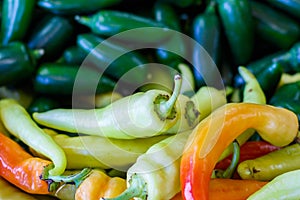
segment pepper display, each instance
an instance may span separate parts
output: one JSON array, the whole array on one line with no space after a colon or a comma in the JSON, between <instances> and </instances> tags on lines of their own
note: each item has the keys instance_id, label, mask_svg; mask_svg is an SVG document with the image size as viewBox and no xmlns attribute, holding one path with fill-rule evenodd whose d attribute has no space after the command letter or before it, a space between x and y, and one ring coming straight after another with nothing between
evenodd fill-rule
<instances>
[{"instance_id":1,"label":"pepper display","mask_svg":"<svg viewBox=\"0 0 300 200\"><path fill-rule=\"evenodd\" d=\"M250 103L229 103L214 111L209 117L208 117L201 121L193 131L187 142L185 150L182 156L180 168L181 189L185 199L208 199L208 187L211 174L219 157L226 147L239 135L248 128L253 128L258 131L262 138L272 144L279 146L284 146L290 144L296 137L298 130L298 120L294 113L286 109L278 108L266 105L262 105Z\"/></svg>"},{"instance_id":2,"label":"pepper display","mask_svg":"<svg viewBox=\"0 0 300 200\"><path fill-rule=\"evenodd\" d=\"M39 127L37 125L32 119L26 110L16 101L12 99L2 99L0 102L0 112L3 123L9 132L18 138L26 144L47 157L54 162L54 168L49 171L50 175L61 175L65 171L67 163L65 153L50 136L43 132L43 130Z\"/></svg>"},{"instance_id":3,"label":"pepper display","mask_svg":"<svg viewBox=\"0 0 300 200\"><path fill-rule=\"evenodd\" d=\"M150 90L146 92L141 92L122 98L103 108L97 109L55 109L42 113L33 113L33 117L36 122L42 125L52 128L69 132L78 133L82 133L90 135L94 135L103 136L111 138L124 139L128 139L148 137L162 134L169 129L175 124L179 117L176 110L179 109L177 101L181 87L181 76L177 74L174 78L175 86L171 97L168 92L160 90Z\"/></svg>"}]
</instances>

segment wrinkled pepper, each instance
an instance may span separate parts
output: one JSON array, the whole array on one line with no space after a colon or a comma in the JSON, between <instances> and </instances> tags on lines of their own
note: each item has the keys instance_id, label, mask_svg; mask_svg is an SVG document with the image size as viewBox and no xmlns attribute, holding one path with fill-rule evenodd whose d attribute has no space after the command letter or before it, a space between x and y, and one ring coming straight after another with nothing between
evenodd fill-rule
<instances>
[{"instance_id":1,"label":"wrinkled pepper","mask_svg":"<svg viewBox=\"0 0 300 200\"><path fill-rule=\"evenodd\" d=\"M266 105L262 105L250 103L229 103L216 110L209 116L203 120L195 127L186 144L185 150L183 153L181 161L180 170L181 189L184 199L192 200L193 199L208 199L209 195L209 183L212 172L220 156L226 147L233 142L233 140L246 130L253 127L261 136L265 140L276 146L284 146L289 144L296 138L298 131L298 123L297 116L289 110Z\"/></svg>"},{"instance_id":2,"label":"wrinkled pepper","mask_svg":"<svg viewBox=\"0 0 300 200\"><path fill-rule=\"evenodd\" d=\"M76 190L75 196L75 200L98 200L102 197L108 198L112 198L117 196L123 192L126 188L126 180L122 178L118 177L110 177L104 172L100 170L94 169L93 169L90 174L80 185Z\"/></svg>"},{"instance_id":3,"label":"wrinkled pepper","mask_svg":"<svg viewBox=\"0 0 300 200\"><path fill-rule=\"evenodd\" d=\"M8 131L30 147L34 149L38 152L50 159L54 164L54 168L49 171L50 175L61 175L65 171L67 163L66 157L64 152L56 142L48 135L34 122L29 114L16 100L10 99L2 99L0 102L0 115L4 125Z\"/></svg>"},{"instance_id":4,"label":"wrinkled pepper","mask_svg":"<svg viewBox=\"0 0 300 200\"><path fill-rule=\"evenodd\" d=\"M180 117L177 112L179 108L179 104L177 100L181 89L181 75L175 75L174 79L175 83L174 90L171 96L167 91L153 89L146 92L139 92L116 101L103 108L97 109L55 109L42 113L33 113L33 117L36 122L47 127L74 133L82 133L90 135L105 136L110 138L123 139L143 138L162 134L173 126Z\"/></svg>"}]
</instances>

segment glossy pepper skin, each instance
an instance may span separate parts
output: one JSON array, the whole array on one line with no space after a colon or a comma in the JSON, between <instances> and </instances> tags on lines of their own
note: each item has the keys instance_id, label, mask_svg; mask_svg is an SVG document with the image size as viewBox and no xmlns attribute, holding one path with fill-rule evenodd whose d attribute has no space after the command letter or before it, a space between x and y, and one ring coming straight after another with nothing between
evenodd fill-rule
<instances>
[{"instance_id":1,"label":"glossy pepper skin","mask_svg":"<svg viewBox=\"0 0 300 200\"><path fill-rule=\"evenodd\" d=\"M299 22L279 11L274 9L270 6L258 1L250 1L251 7L252 15L255 19L256 27L256 33L264 39L264 40L269 42L280 49L286 49L290 48L293 44L299 40L300 36L300 26Z\"/></svg>"},{"instance_id":2,"label":"glossy pepper skin","mask_svg":"<svg viewBox=\"0 0 300 200\"><path fill-rule=\"evenodd\" d=\"M115 197L122 193L126 188L126 180L122 178L118 177L111 177L109 176L104 172L100 170L94 169L91 173L80 185L76 191L75 196L75 200L98 200L102 197L111 198Z\"/></svg>"},{"instance_id":3,"label":"glossy pepper skin","mask_svg":"<svg viewBox=\"0 0 300 200\"><path fill-rule=\"evenodd\" d=\"M34 91L44 94L57 95L61 94L62 95L72 95L75 81L81 81L80 88L75 88L79 90L78 93L90 93L88 92L101 93L111 91L115 88L116 82L112 79L108 77L103 75L99 77L97 71L87 67L82 68L78 65L74 65L54 63L46 63L40 65L37 71L33 81L34 85ZM94 81L98 83L96 91L91 91L90 88L94 88L90 85L94 83ZM79 73L86 78L84 80L80 80L77 77L77 73Z\"/></svg>"},{"instance_id":4,"label":"glossy pepper skin","mask_svg":"<svg viewBox=\"0 0 300 200\"><path fill-rule=\"evenodd\" d=\"M2 86L4 85L15 84L33 76L38 59L43 55L43 50L35 50L33 51L29 50L25 44L21 42L12 42L6 46L0 47L0 85Z\"/></svg>"},{"instance_id":5,"label":"glossy pepper skin","mask_svg":"<svg viewBox=\"0 0 300 200\"><path fill-rule=\"evenodd\" d=\"M215 2L207 6L205 11L199 14L193 19L191 28L190 32L192 37L204 48L216 65L220 64L220 51L221 27L221 23L218 16L216 12L216 7ZM195 79L196 87L199 88L204 85L204 80L201 73L203 68L207 65L201 61L199 52L196 47L192 53L194 62L196 63L193 68L194 77Z\"/></svg>"},{"instance_id":6,"label":"glossy pepper skin","mask_svg":"<svg viewBox=\"0 0 300 200\"><path fill-rule=\"evenodd\" d=\"M219 157L226 147L238 136L248 128L253 128L258 131L262 138L272 144L279 146L285 146L292 142L296 136L298 131L298 120L294 113L286 109L278 108L266 105L262 105L250 103L229 103L215 111L209 116L200 122L188 139L185 150L182 155L180 171L181 189L184 199L208 199L208 195L209 181L213 170Z\"/></svg>"},{"instance_id":7,"label":"glossy pepper skin","mask_svg":"<svg viewBox=\"0 0 300 200\"><path fill-rule=\"evenodd\" d=\"M49 171L50 175L54 175L59 176L65 171L67 163L65 153L51 137L45 133L43 131L32 119L26 110L16 101L12 99L2 99L0 102L0 112L1 118L5 127L9 130L9 132L18 138L26 144L50 159L54 164L54 168Z\"/></svg>"},{"instance_id":8,"label":"glossy pepper skin","mask_svg":"<svg viewBox=\"0 0 300 200\"><path fill-rule=\"evenodd\" d=\"M56 129L76 133L78 132L90 135L105 136L110 138L123 139L143 138L162 134L173 126L179 118L177 111L179 108L177 101L181 86L181 77L177 74L174 78L175 85L173 93L171 94L163 90L158 90L154 89L146 92L138 92L118 100L103 108L97 109L55 109L42 113L34 113L33 117L36 122L42 125Z\"/></svg>"},{"instance_id":9,"label":"glossy pepper skin","mask_svg":"<svg viewBox=\"0 0 300 200\"><path fill-rule=\"evenodd\" d=\"M107 36L105 37L113 36L119 33L130 30L135 29L134 34L124 34L120 37L117 38L120 40L133 42L144 43L157 43L162 41L168 37L169 33L166 25L155 20L150 18L147 18L127 12L114 10L107 10L103 9L90 16L75 16L75 20L79 23L84 25L90 28L92 32L101 36ZM162 28L158 31L149 31L150 29L144 29L142 28L153 27Z\"/></svg>"},{"instance_id":10,"label":"glossy pepper skin","mask_svg":"<svg viewBox=\"0 0 300 200\"><path fill-rule=\"evenodd\" d=\"M251 8L249 0L217 0L217 6L221 21L224 28L227 40L228 40L230 49L232 53L233 58L236 64L243 65L247 63L252 56L254 40L254 24L253 19L251 13Z\"/></svg>"},{"instance_id":11,"label":"glossy pepper skin","mask_svg":"<svg viewBox=\"0 0 300 200\"><path fill-rule=\"evenodd\" d=\"M1 169L0 172L1 176L14 185L26 192L33 194L49 194L48 188L48 184L43 180L41 180L39 176L41 175L43 170L45 166L49 165L52 162L36 157L32 156L28 153L17 143L8 137L0 133L0 139L1 137L0 144L1 148L0 157L0 165Z\"/></svg>"},{"instance_id":12,"label":"glossy pepper skin","mask_svg":"<svg viewBox=\"0 0 300 200\"><path fill-rule=\"evenodd\" d=\"M72 37L73 32L74 28L70 20L65 17L53 15L50 14L45 16L39 21L37 23L33 28L33 29L30 33L26 42L28 47L31 49L44 49L45 53L42 60L44 61L55 60L59 57L68 43Z\"/></svg>"},{"instance_id":13,"label":"glossy pepper skin","mask_svg":"<svg viewBox=\"0 0 300 200\"><path fill-rule=\"evenodd\" d=\"M267 2L278 9L290 14L290 15L294 16L298 18L300 18L300 1L298 0L267 0Z\"/></svg>"},{"instance_id":14,"label":"glossy pepper skin","mask_svg":"<svg viewBox=\"0 0 300 200\"><path fill-rule=\"evenodd\" d=\"M1 30L0 34L1 42L2 45L6 45L10 42L15 41L21 41L25 36L28 30L31 21L33 10L35 6L36 2L35 0L4 0L2 4Z\"/></svg>"},{"instance_id":15,"label":"glossy pepper skin","mask_svg":"<svg viewBox=\"0 0 300 200\"><path fill-rule=\"evenodd\" d=\"M46 10L56 14L72 15L77 14L82 14L91 13L104 8L115 5L121 2L121 0L100 0L102 1L96 0L75 0L77 1L69 0L38 0L37 3L38 6Z\"/></svg>"},{"instance_id":16,"label":"glossy pepper skin","mask_svg":"<svg viewBox=\"0 0 300 200\"><path fill-rule=\"evenodd\" d=\"M31 114L34 112L44 112L51 109L57 108L61 105L60 104L57 99L56 101L54 98L52 98L44 96L40 96L36 98L31 102L31 103L27 109L26 107L26 109L30 115Z\"/></svg>"},{"instance_id":17,"label":"glossy pepper skin","mask_svg":"<svg viewBox=\"0 0 300 200\"><path fill-rule=\"evenodd\" d=\"M124 78L123 76L122 81L127 83L140 85L139 84L143 83L147 78L147 70L145 69L143 64L147 63L147 59L139 53L134 51L130 52L127 47L117 43L112 42L107 40L103 42L103 39L92 34L87 33L85 34L81 34L77 36L77 45L86 53L90 55L87 60L92 62L101 71L105 70L103 73L117 80L120 80L122 76L131 70L131 72Z\"/></svg>"}]
</instances>

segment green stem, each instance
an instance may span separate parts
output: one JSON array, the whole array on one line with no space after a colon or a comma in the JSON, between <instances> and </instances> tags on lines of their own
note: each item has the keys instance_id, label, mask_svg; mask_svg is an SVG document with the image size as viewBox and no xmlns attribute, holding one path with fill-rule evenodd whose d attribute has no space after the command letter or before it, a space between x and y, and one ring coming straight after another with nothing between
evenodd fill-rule
<instances>
[{"instance_id":1,"label":"green stem","mask_svg":"<svg viewBox=\"0 0 300 200\"><path fill-rule=\"evenodd\" d=\"M36 59L36 60L41 58L45 53L45 50L43 49L33 49L35 50L31 50L30 53L32 57L32 58Z\"/></svg>"},{"instance_id":2,"label":"green stem","mask_svg":"<svg viewBox=\"0 0 300 200\"><path fill-rule=\"evenodd\" d=\"M234 141L233 144L233 155L230 165L228 167L224 172L222 176L224 177L222 178L231 178L238 164L240 156L240 149L239 145L237 141Z\"/></svg>"},{"instance_id":3,"label":"green stem","mask_svg":"<svg viewBox=\"0 0 300 200\"><path fill-rule=\"evenodd\" d=\"M146 200L147 196L147 183L137 174L133 174L130 179L129 182L130 186L122 193L118 196L113 198L103 198L102 196L101 200L129 200L135 197L141 199Z\"/></svg>"},{"instance_id":4,"label":"green stem","mask_svg":"<svg viewBox=\"0 0 300 200\"><path fill-rule=\"evenodd\" d=\"M42 181L43 180L46 180L50 185L49 184L49 188L54 188L50 186L53 184L55 184L63 182L64 183L74 183L77 188L85 178L90 174L91 170L90 168L85 168L81 171L77 173L70 175L66 175L54 176L49 174L49 172L54 166L55 165L51 164L45 167L41 176ZM50 191L52 191L51 189Z\"/></svg>"},{"instance_id":5,"label":"green stem","mask_svg":"<svg viewBox=\"0 0 300 200\"><path fill-rule=\"evenodd\" d=\"M180 93L181 88L182 80L181 76L177 74L177 75L174 76L174 84L175 84L173 92L169 100L160 102L157 110L156 110L160 118L165 119L171 114L178 97Z\"/></svg>"},{"instance_id":6,"label":"green stem","mask_svg":"<svg viewBox=\"0 0 300 200\"><path fill-rule=\"evenodd\" d=\"M83 25L89 26L91 23L91 18L84 16L82 16L76 15L74 18L76 21Z\"/></svg>"}]
</instances>

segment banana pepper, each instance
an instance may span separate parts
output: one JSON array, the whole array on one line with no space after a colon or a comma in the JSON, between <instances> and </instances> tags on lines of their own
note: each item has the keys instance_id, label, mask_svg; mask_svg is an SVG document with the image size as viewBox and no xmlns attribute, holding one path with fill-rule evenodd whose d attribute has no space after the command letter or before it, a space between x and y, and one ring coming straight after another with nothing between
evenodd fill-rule
<instances>
[{"instance_id":1,"label":"banana pepper","mask_svg":"<svg viewBox=\"0 0 300 200\"><path fill-rule=\"evenodd\" d=\"M181 189L184 199L192 200L195 199L208 199L209 195L208 191L210 178L213 170L220 156L226 147L232 143L235 138L236 138L247 129L252 128L256 130L264 140L265 140L276 146L284 146L290 144L297 136L299 126L297 116L289 110L268 105L262 105L250 103L229 103L214 111L212 114L200 122L194 129L192 133L189 137L181 159L180 172Z\"/></svg>"}]
</instances>

